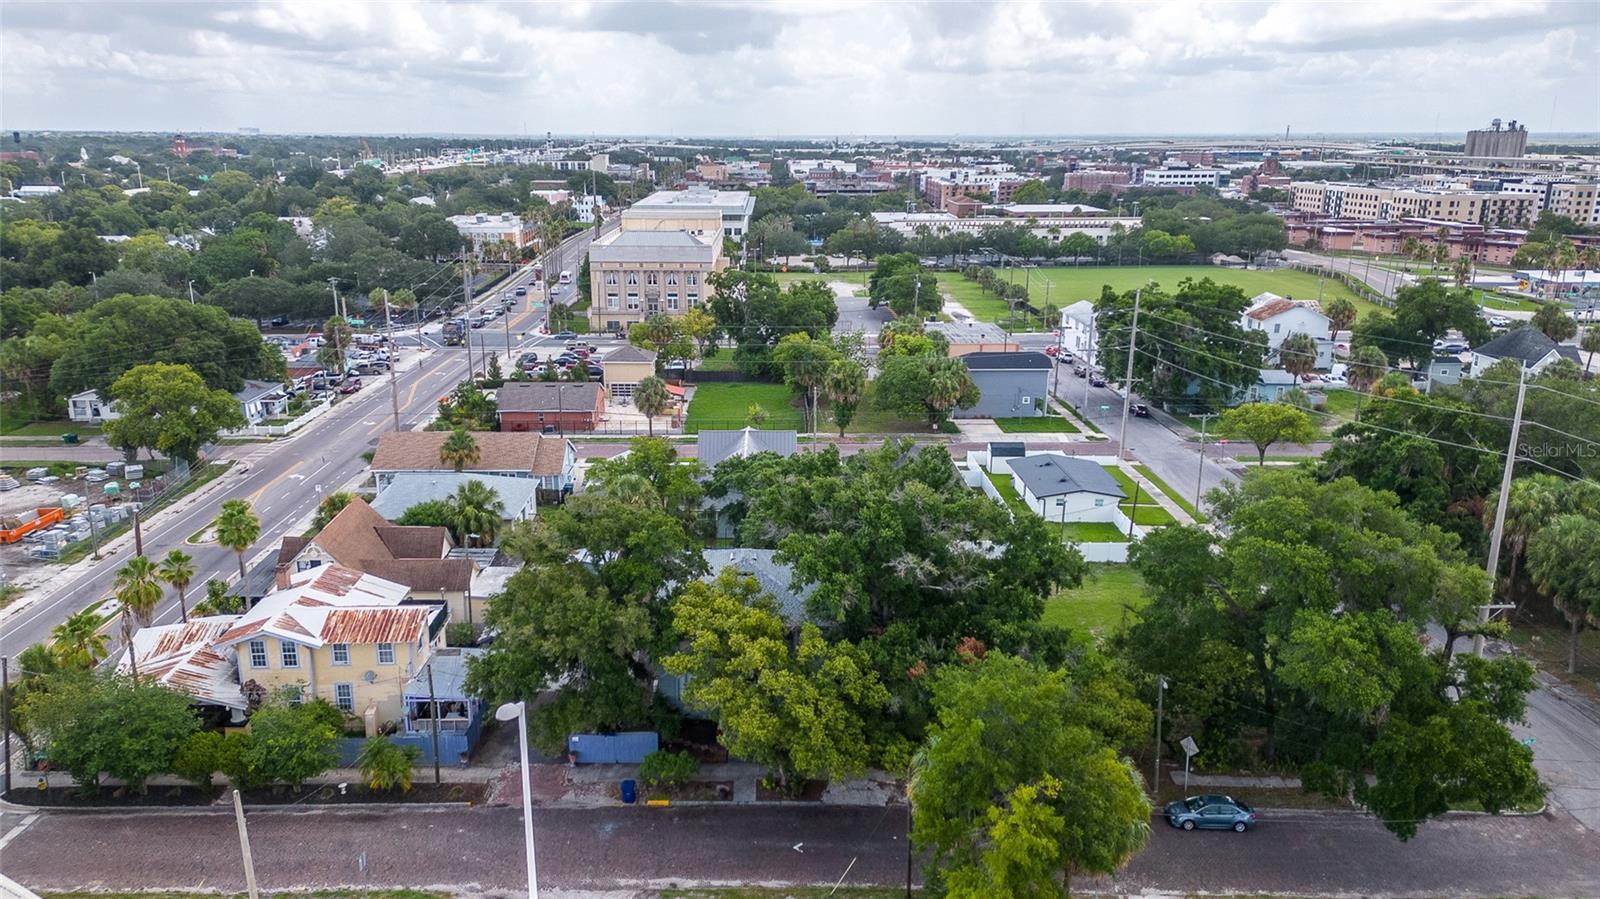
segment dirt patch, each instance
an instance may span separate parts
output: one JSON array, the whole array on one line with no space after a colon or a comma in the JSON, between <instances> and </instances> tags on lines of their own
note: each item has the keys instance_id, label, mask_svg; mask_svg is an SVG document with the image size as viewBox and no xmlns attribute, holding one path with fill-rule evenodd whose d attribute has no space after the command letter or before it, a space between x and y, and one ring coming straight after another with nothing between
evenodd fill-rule
<instances>
[{"instance_id":1,"label":"dirt patch","mask_svg":"<svg viewBox=\"0 0 1600 899\"><path fill-rule=\"evenodd\" d=\"M638 793L639 801L659 800L663 799L672 802L732 802L734 781L719 781L693 782L674 787L651 787L640 784Z\"/></svg>"},{"instance_id":2,"label":"dirt patch","mask_svg":"<svg viewBox=\"0 0 1600 899\"><path fill-rule=\"evenodd\" d=\"M297 791L287 787L269 787L244 792L242 797L246 803L261 805L335 805L377 803L447 803L451 802L481 804L487 792L487 785L478 783L414 783L409 791L375 791L360 783L345 784L342 790L339 785L310 785Z\"/></svg>"},{"instance_id":3,"label":"dirt patch","mask_svg":"<svg viewBox=\"0 0 1600 899\"><path fill-rule=\"evenodd\" d=\"M20 805L67 808L78 807L178 807L211 805L222 794L220 789L203 790L194 786L152 786L143 794L121 786L103 786L93 793L88 793L77 787L53 787L45 790L31 789L18 786L4 796L7 801Z\"/></svg>"}]
</instances>

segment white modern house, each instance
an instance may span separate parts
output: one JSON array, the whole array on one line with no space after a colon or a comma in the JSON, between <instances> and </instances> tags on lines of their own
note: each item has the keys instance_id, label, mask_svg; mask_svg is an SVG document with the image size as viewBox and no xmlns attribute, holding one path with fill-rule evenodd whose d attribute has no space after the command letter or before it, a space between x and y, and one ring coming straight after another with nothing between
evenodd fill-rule
<instances>
[{"instance_id":1,"label":"white modern house","mask_svg":"<svg viewBox=\"0 0 1600 899\"><path fill-rule=\"evenodd\" d=\"M1009 464L1013 484L1024 505L1049 522L1117 522L1118 504L1128 496L1105 468L1095 462L1058 453L1046 452L1012 459Z\"/></svg>"},{"instance_id":2,"label":"white modern house","mask_svg":"<svg viewBox=\"0 0 1600 899\"><path fill-rule=\"evenodd\" d=\"M1266 335L1268 347L1267 359L1274 362L1280 346L1291 334L1300 333L1310 335L1317 342L1317 356L1314 368L1326 371L1332 364L1333 338L1330 321L1315 301L1299 301L1269 293L1262 293L1253 298L1251 306L1242 315L1241 326L1247 330L1260 332Z\"/></svg>"},{"instance_id":3,"label":"white modern house","mask_svg":"<svg viewBox=\"0 0 1600 899\"><path fill-rule=\"evenodd\" d=\"M1098 335L1096 331L1094 304L1086 299L1071 304L1061 310L1058 349L1058 354L1070 352L1075 362L1080 362L1092 368L1096 360Z\"/></svg>"},{"instance_id":4,"label":"white modern house","mask_svg":"<svg viewBox=\"0 0 1600 899\"><path fill-rule=\"evenodd\" d=\"M112 408L110 403L102 400L96 390L89 389L68 397L67 408L69 420L80 423L98 423L119 418L119 414Z\"/></svg>"}]
</instances>

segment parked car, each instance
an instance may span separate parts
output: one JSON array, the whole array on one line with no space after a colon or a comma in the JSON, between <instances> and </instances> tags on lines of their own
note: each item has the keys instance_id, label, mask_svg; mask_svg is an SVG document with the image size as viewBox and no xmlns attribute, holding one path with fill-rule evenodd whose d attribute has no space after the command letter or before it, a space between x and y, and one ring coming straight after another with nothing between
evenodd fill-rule
<instances>
[{"instance_id":1,"label":"parked car","mask_svg":"<svg viewBox=\"0 0 1600 899\"><path fill-rule=\"evenodd\" d=\"M362 386L362 380L358 377L350 377L345 379L343 384L339 388L338 392L342 394L352 394L360 390Z\"/></svg>"},{"instance_id":2,"label":"parked car","mask_svg":"<svg viewBox=\"0 0 1600 899\"><path fill-rule=\"evenodd\" d=\"M284 316L278 316L270 320L270 325L274 327L284 327L288 325L290 321L288 317Z\"/></svg>"},{"instance_id":3,"label":"parked car","mask_svg":"<svg viewBox=\"0 0 1600 899\"><path fill-rule=\"evenodd\" d=\"M1207 829L1229 829L1242 833L1256 826L1257 816L1252 806L1226 795L1200 795L1169 803L1165 809L1165 815L1170 825L1184 830Z\"/></svg>"},{"instance_id":4,"label":"parked car","mask_svg":"<svg viewBox=\"0 0 1600 899\"><path fill-rule=\"evenodd\" d=\"M1088 370L1086 366L1082 365L1076 365L1073 369L1074 375L1078 377L1088 377Z\"/></svg>"},{"instance_id":5,"label":"parked car","mask_svg":"<svg viewBox=\"0 0 1600 899\"><path fill-rule=\"evenodd\" d=\"M558 340L572 340L577 337L576 333L569 330L563 330L552 335L552 337Z\"/></svg>"},{"instance_id":6,"label":"parked car","mask_svg":"<svg viewBox=\"0 0 1600 899\"><path fill-rule=\"evenodd\" d=\"M1059 351L1059 347L1055 345L1052 345L1045 347L1044 352L1047 356L1055 357Z\"/></svg>"},{"instance_id":7,"label":"parked car","mask_svg":"<svg viewBox=\"0 0 1600 899\"><path fill-rule=\"evenodd\" d=\"M1143 403L1135 403L1131 405L1131 413L1138 417L1150 417L1150 412L1148 406Z\"/></svg>"},{"instance_id":8,"label":"parked car","mask_svg":"<svg viewBox=\"0 0 1600 899\"><path fill-rule=\"evenodd\" d=\"M1508 328L1511 324L1511 320L1505 316L1494 314L1490 314L1485 317L1488 324L1493 328Z\"/></svg>"},{"instance_id":9,"label":"parked car","mask_svg":"<svg viewBox=\"0 0 1600 899\"><path fill-rule=\"evenodd\" d=\"M537 366L539 359L538 352L525 352L519 357L518 366L524 369L530 369Z\"/></svg>"},{"instance_id":10,"label":"parked car","mask_svg":"<svg viewBox=\"0 0 1600 899\"><path fill-rule=\"evenodd\" d=\"M596 363L591 362L586 367L587 374L591 380L599 380L603 378L604 372L603 367Z\"/></svg>"},{"instance_id":11,"label":"parked car","mask_svg":"<svg viewBox=\"0 0 1600 899\"><path fill-rule=\"evenodd\" d=\"M1096 387L1106 387L1106 380L1102 375L1096 374L1091 376L1090 381L1091 386Z\"/></svg>"}]
</instances>

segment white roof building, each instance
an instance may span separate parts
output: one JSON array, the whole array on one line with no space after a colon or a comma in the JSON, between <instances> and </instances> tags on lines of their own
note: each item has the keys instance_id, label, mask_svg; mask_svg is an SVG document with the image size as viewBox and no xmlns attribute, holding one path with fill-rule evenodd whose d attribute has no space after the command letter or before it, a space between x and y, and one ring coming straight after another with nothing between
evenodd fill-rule
<instances>
[{"instance_id":1,"label":"white roof building","mask_svg":"<svg viewBox=\"0 0 1600 899\"><path fill-rule=\"evenodd\" d=\"M724 236L741 237L748 231L756 202L750 192L717 190L701 185L693 185L683 191L658 191L634 204L633 208L640 208L659 212L664 210L681 211L701 209L716 209L721 216Z\"/></svg>"}]
</instances>

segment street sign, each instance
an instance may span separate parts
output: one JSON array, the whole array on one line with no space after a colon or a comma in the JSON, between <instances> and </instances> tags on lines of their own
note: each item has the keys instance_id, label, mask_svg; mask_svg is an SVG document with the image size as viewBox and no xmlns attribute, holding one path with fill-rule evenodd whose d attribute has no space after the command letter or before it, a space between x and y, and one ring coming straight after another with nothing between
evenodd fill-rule
<instances>
[{"instance_id":1,"label":"street sign","mask_svg":"<svg viewBox=\"0 0 1600 899\"><path fill-rule=\"evenodd\" d=\"M1198 746L1192 737L1185 737L1180 742L1187 756L1192 756L1198 753Z\"/></svg>"}]
</instances>

